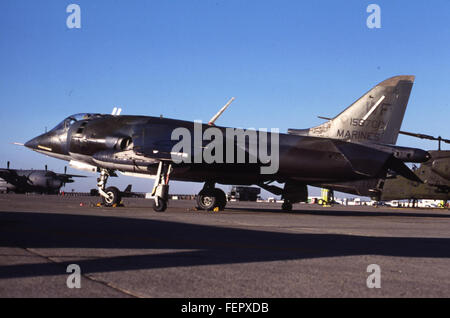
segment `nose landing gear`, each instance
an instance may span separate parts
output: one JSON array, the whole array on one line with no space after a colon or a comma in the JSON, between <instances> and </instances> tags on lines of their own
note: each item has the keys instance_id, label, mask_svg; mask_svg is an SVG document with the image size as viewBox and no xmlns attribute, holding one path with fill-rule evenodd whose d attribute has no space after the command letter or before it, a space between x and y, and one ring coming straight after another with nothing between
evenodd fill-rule
<instances>
[{"instance_id":1,"label":"nose landing gear","mask_svg":"<svg viewBox=\"0 0 450 318\"><path fill-rule=\"evenodd\" d=\"M153 207L154 211L159 212L163 212L167 209L169 182L170 173L172 172L172 165L161 161L159 164L154 186L152 192L152 196L154 196L154 203Z\"/></svg>"},{"instance_id":2,"label":"nose landing gear","mask_svg":"<svg viewBox=\"0 0 450 318\"><path fill-rule=\"evenodd\" d=\"M121 201L121 193L119 189L115 187L110 187L106 188L106 184L108 179L111 174L111 172L106 169L101 169L100 176L97 181L98 181L97 185L99 194L102 198L102 202L104 206L109 207L113 207L111 206L118 205Z\"/></svg>"}]
</instances>

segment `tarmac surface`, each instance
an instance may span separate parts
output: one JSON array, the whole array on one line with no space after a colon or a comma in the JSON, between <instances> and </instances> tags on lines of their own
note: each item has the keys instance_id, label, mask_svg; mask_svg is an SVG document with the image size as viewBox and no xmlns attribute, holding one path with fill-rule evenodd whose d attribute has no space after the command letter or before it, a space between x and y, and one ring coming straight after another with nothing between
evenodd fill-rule
<instances>
[{"instance_id":1,"label":"tarmac surface","mask_svg":"<svg viewBox=\"0 0 450 318\"><path fill-rule=\"evenodd\" d=\"M194 211L195 201L170 201L166 213L154 213L151 200L124 198L125 207L107 208L93 206L99 198L3 194L0 198L0 297L163 297L167 298L216 297L237 298L284 297L450 297L450 211L441 209L407 209L337 206L327 208L304 204L296 204L292 213L281 212L279 203L230 202L225 211L217 212ZM70 264L78 265L81 272L81 288L67 288L72 273L66 270ZM370 264L378 264L380 271L380 288L368 288L367 281L372 281L374 272L366 270Z\"/></svg>"}]
</instances>

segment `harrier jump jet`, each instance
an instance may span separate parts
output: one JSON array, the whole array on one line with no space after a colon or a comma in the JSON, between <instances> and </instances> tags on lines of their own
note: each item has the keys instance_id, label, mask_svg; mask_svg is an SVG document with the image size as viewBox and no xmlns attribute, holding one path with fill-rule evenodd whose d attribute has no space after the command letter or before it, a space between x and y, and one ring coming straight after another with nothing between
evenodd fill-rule
<instances>
[{"instance_id":1,"label":"harrier jump jet","mask_svg":"<svg viewBox=\"0 0 450 318\"><path fill-rule=\"evenodd\" d=\"M216 115L208 124L158 117L99 114L80 114L69 116L50 131L27 142L25 146L40 153L68 161L72 167L100 173L97 186L105 205L109 206L120 201L120 191L114 187L106 187L108 177L115 175L115 171L136 176L152 175L156 178L153 189L154 211L163 211L167 208L169 180L203 182L204 186L197 198L199 208L209 210L216 208L223 209L226 203L226 195L215 184L249 185L256 184L284 199L283 209L289 211L294 203L308 200L307 184L335 183L384 177L389 170L414 181L421 181L403 162L422 162L428 159L428 153L419 149L393 146L391 136L395 133L403 115L412 85L413 76L398 76L381 83L324 126L313 129L314 133L291 131L287 134L275 131L243 129L215 126ZM276 186L272 182L284 184L283 188ZM364 143L364 139L377 142Z\"/></svg>"}]
</instances>

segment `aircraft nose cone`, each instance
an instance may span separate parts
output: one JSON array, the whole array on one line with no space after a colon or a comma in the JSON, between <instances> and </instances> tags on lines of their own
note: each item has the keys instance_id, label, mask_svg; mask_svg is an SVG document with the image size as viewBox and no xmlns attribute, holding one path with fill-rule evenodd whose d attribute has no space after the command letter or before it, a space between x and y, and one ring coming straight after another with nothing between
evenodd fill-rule
<instances>
[{"instance_id":1,"label":"aircraft nose cone","mask_svg":"<svg viewBox=\"0 0 450 318\"><path fill-rule=\"evenodd\" d=\"M34 138L27 142L25 144L26 147L32 150L39 150L51 152L53 151L53 147L52 136L48 134L44 134Z\"/></svg>"},{"instance_id":2,"label":"aircraft nose cone","mask_svg":"<svg viewBox=\"0 0 450 318\"><path fill-rule=\"evenodd\" d=\"M39 137L35 137L37 138L34 138L25 143L25 147L32 149L37 149L39 144Z\"/></svg>"}]
</instances>

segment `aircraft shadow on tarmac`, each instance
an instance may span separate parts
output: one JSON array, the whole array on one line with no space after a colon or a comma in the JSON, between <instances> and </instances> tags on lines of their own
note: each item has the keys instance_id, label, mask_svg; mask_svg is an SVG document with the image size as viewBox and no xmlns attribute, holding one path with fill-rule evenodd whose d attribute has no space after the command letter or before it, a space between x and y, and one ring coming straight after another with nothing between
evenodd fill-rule
<instances>
[{"instance_id":1,"label":"aircraft shadow on tarmac","mask_svg":"<svg viewBox=\"0 0 450 318\"><path fill-rule=\"evenodd\" d=\"M14 212L0 212L0 247L6 247L55 249L55 253L50 256L57 257L57 248L72 249L94 248L103 249L129 249L136 250L151 249L148 254L111 257L107 255L99 255L96 259L82 258L78 260L58 263L41 263L0 266L0 279L65 274L66 266L76 262L81 268L83 273L109 272L190 266L229 264L307 259L313 258L360 255L379 255L403 257L450 258L450 238L391 237L368 237L352 235L326 234L308 234L286 233L208 226L156 220L66 214ZM158 254L158 249L165 250ZM171 249L179 251L166 252Z\"/></svg>"},{"instance_id":2,"label":"aircraft shadow on tarmac","mask_svg":"<svg viewBox=\"0 0 450 318\"><path fill-rule=\"evenodd\" d=\"M265 213L263 212L271 213L275 213L304 214L312 215L329 216L346 216L367 217L394 216L399 217L438 218L450 218L450 214L440 214L429 212L424 213L419 210L416 212L405 212L410 210L403 210L399 209L394 211L376 211L346 210L338 209L340 210L329 210L326 208L319 207L315 210L301 209L296 209L295 206L291 212L283 212L276 208L251 208L231 207L226 210L232 211Z\"/></svg>"}]
</instances>

